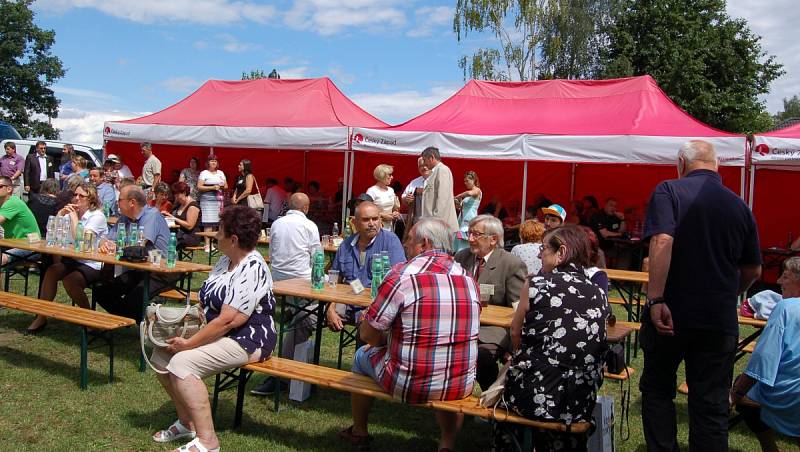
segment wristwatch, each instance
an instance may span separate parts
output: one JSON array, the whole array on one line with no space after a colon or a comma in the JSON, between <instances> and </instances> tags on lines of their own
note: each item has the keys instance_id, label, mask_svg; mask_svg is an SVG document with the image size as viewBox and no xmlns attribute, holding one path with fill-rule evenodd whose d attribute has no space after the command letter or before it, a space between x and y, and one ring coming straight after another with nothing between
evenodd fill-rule
<instances>
[{"instance_id":1,"label":"wristwatch","mask_svg":"<svg viewBox=\"0 0 800 452\"><path fill-rule=\"evenodd\" d=\"M666 298L662 296L658 296L660 297L648 298L646 303L646 307L652 307L653 305L662 304L666 302Z\"/></svg>"}]
</instances>

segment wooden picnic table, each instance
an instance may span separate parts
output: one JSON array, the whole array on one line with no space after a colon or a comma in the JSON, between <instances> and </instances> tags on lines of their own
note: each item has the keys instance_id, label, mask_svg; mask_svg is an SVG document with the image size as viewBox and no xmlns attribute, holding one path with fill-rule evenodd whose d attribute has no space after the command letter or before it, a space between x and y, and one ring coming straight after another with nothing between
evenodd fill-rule
<instances>
[{"instance_id":1,"label":"wooden picnic table","mask_svg":"<svg viewBox=\"0 0 800 452\"><path fill-rule=\"evenodd\" d=\"M216 232L207 232L204 231L195 233L198 237L209 238L213 241L217 240L216 239ZM327 244L322 247L324 252L336 255L338 248L337 246ZM269 245L270 241L269 237L264 238L260 236L258 240L258 245ZM212 258L218 252L213 248L208 254L208 260L210 266Z\"/></svg>"},{"instance_id":2,"label":"wooden picnic table","mask_svg":"<svg viewBox=\"0 0 800 452\"><path fill-rule=\"evenodd\" d=\"M37 253L83 260L90 260L109 265L118 265L133 270L142 271L144 275L143 286L142 313L149 302L149 289L150 277L152 273L169 274L188 274L188 287L191 288L191 275L195 272L208 272L212 270L210 266L193 262L177 261L175 267L166 267L166 259L161 259L161 264L157 266L148 262L140 263L117 260L115 254L95 252L83 252L75 251L73 247L63 248L55 246L47 246L44 240L30 244L27 239L0 239L0 255L8 249L20 249ZM7 293L9 286L9 278L8 267L16 262L12 262L6 265L6 273L4 289ZM143 358L140 362L140 370L144 371L144 361Z\"/></svg>"}]
</instances>

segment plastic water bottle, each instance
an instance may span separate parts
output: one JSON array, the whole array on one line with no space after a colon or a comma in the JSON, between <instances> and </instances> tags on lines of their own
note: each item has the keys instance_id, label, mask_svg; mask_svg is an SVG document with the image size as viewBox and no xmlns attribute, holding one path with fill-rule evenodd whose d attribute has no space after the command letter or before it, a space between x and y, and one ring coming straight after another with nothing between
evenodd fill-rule
<instances>
[{"instance_id":1,"label":"plastic water bottle","mask_svg":"<svg viewBox=\"0 0 800 452\"><path fill-rule=\"evenodd\" d=\"M377 295L379 287L383 279L383 260L380 254L374 254L372 258L371 267L371 298L375 299Z\"/></svg>"},{"instance_id":2,"label":"plastic water bottle","mask_svg":"<svg viewBox=\"0 0 800 452\"><path fill-rule=\"evenodd\" d=\"M345 234L344 236L345 238L351 236L352 234L352 232L349 223L345 223L344 234Z\"/></svg>"},{"instance_id":3,"label":"plastic water bottle","mask_svg":"<svg viewBox=\"0 0 800 452\"><path fill-rule=\"evenodd\" d=\"M71 221L69 217L65 216L63 219L63 240L62 249L68 249L73 242L73 238L71 230Z\"/></svg>"},{"instance_id":4,"label":"plastic water bottle","mask_svg":"<svg viewBox=\"0 0 800 452\"><path fill-rule=\"evenodd\" d=\"M46 246L51 247L55 245L56 241L56 221L57 221L55 216L51 215L48 218L46 229Z\"/></svg>"},{"instance_id":5,"label":"plastic water bottle","mask_svg":"<svg viewBox=\"0 0 800 452\"><path fill-rule=\"evenodd\" d=\"M120 224L122 225L118 225L117 239L116 244L116 259L118 260L122 257L123 249L126 245L126 229L124 224Z\"/></svg>"},{"instance_id":6,"label":"plastic water bottle","mask_svg":"<svg viewBox=\"0 0 800 452\"><path fill-rule=\"evenodd\" d=\"M312 290L318 291L323 290L324 286L324 255L321 251L316 251L313 256L312 271L311 279L312 285Z\"/></svg>"},{"instance_id":7,"label":"plastic water bottle","mask_svg":"<svg viewBox=\"0 0 800 452\"><path fill-rule=\"evenodd\" d=\"M338 223L335 222L333 226L332 232L332 236L337 237L340 235L339 226L338 228Z\"/></svg>"},{"instance_id":8,"label":"plastic water bottle","mask_svg":"<svg viewBox=\"0 0 800 452\"><path fill-rule=\"evenodd\" d=\"M390 263L388 252L383 252L381 253L382 263L382 276L384 277L388 274L391 269L391 261Z\"/></svg>"},{"instance_id":9,"label":"plastic water bottle","mask_svg":"<svg viewBox=\"0 0 800 452\"><path fill-rule=\"evenodd\" d=\"M167 268L174 268L176 264L177 256L177 242L176 233L172 232L169 240L167 254Z\"/></svg>"},{"instance_id":10,"label":"plastic water bottle","mask_svg":"<svg viewBox=\"0 0 800 452\"><path fill-rule=\"evenodd\" d=\"M134 224L131 224L130 229L129 242L130 246L138 246L139 244L139 230L138 225Z\"/></svg>"},{"instance_id":11,"label":"plastic water bottle","mask_svg":"<svg viewBox=\"0 0 800 452\"><path fill-rule=\"evenodd\" d=\"M74 248L76 252L82 251L82 245L84 233L84 226L83 221L79 221L76 226L76 231L74 239Z\"/></svg>"}]
</instances>

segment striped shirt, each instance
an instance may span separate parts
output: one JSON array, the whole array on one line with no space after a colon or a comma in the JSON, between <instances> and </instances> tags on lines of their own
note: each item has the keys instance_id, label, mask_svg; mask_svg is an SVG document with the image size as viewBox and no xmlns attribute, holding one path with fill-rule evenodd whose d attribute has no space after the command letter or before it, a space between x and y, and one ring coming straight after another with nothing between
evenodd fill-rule
<instances>
[{"instance_id":1,"label":"striped shirt","mask_svg":"<svg viewBox=\"0 0 800 452\"><path fill-rule=\"evenodd\" d=\"M395 265L381 284L376 298L367 311L365 318L373 328L388 333L387 345L371 357L378 381L393 397L408 403L421 403L429 401L460 399L471 395L476 372L477 344L480 326L480 300L474 279L448 255L440 251L427 251L403 264Z\"/></svg>"}]
</instances>

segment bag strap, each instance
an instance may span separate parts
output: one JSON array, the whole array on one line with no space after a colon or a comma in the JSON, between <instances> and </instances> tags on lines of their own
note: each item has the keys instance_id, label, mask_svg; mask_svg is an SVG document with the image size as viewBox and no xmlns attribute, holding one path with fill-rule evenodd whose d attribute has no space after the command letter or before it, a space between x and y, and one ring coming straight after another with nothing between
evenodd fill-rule
<instances>
[{"instance_id":1,"label":"bag strap","mask_svg":"<svg viewBox=\"0 0 800 452\"><path fill-rule=\"evenodd\" d=\"M257 180L253 174L251 173L247 175L254 177L253 178L253 183L259 196L261 195ZM245 183L246 185L246 180ZM251 194L252 196L252 193Z\"/></svg>"},{"instance_id":2,"label":"bag strap","mask_svg":"<svg viewBox=\"0 0 800 452\"><path fill-rule=\"evenodd\" d=\"M164 375L169 373L168 371L157 369L153 365L150 361L145 349L145 339L148 333L146 324L148 320L143 320L140 324L140 340L142 356L145 361L151 369L160 374Z\"/></svg>"}]
</instances>

